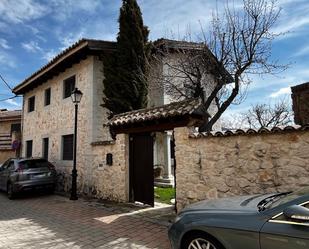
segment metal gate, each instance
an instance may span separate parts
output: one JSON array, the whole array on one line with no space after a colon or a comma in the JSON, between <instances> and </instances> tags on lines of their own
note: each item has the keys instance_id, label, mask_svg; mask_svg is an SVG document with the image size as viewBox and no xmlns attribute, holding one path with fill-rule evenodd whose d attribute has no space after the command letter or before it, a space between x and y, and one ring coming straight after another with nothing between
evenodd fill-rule
<instances>
[{"instance_id":1,"label":"metal gate","mask_svg":"<svg viewBox=\"0 0 309 249\"><path fill-rule=\"evenodd\" d=\"M153 138L150 133L137 133L130 135L130 148L129 146L130 170L129 174L130 176L130 201L133 202L137 201L149 205L154 206L154 182L153 159Z\"/></svg>"}]
</instances>

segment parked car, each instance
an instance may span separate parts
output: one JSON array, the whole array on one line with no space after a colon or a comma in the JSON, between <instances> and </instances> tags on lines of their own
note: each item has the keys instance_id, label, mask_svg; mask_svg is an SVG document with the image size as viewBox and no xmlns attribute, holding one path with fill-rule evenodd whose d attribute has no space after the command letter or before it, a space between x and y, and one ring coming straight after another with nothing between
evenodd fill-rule
<instances>
[{"instance_id":1,"label":"parked car","mask_svg":"<svg viewBox=\"0 0 309 249\"><path fill-rule=\"evenodd\" d=\"M188 207L181 211L177 217L174 224L169 228L169 236L173 249L276 249L305 249L309 248L309 186L296 192L246 196L220 199L199 202Z\"/></svg>"},{"instance_id":2,"label":"parked car","mask_svg":"<svg viewBox=\"0 0 309 249\"><path fill-rule=\"evenodd\" d=\"M3 163L0 168L0 190L6 191L9 199L13 199L18 192L34 189L46 189L51 192L55 189L56 175L55 167L51 163L44 159L40 158L24 158L22 159L10 159Z\"/></svg>"}]
</instances>

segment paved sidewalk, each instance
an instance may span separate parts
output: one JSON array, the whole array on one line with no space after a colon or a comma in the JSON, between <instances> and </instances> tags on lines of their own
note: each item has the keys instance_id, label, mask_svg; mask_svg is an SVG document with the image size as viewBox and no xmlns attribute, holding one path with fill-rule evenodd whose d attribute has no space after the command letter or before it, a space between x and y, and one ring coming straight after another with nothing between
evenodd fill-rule
<instances>
[{"instance_id":1,"label":"paved sidewalk","mask_svg":"<svg viewBox=\"0 0 309 249\"><path fill-rule=\"evenodd\" d=\"M8 200L5 194L0 191L0 249L17 248L29 249L30 248L70 248L75 249L82 248L128 248L132 249L139 248L155 248L168 249L170 248L167 236L167 221L160 220L158 214L163 212L158 209L145 209L135 208L131 209L127 206L115 207L96 202L83 200L71 201L64 197L55 195L41 196L35 195L17 199L12 201ZM146 215L148 211L152 215ZM166 207L162 207L164 212Z\"/></svg>"}]
</instances>

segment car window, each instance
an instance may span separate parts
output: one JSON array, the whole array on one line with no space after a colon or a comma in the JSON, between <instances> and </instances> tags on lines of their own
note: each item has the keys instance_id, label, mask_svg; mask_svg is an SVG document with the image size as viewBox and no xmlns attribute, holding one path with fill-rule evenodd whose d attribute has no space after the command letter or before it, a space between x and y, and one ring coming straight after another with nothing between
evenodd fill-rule
<instances>
[{"instance_id":1,"label":"car window","mask_svg":"<svg viewBox=\"0 0 309 249\"><path fill-rule=\"evenodd\" d=\"M273 216L273 220L283 221L287 221L288 220L283 213L280 213L280 214L274 217ZM306 205L301 205L304 207L309 209L309 203L304 204Z\"/></svg>"},{"instance_id":2,"label":"car window","mask_svg":"<svg viewBox=\"0 0 309 249\"><path fill-rule=\"evenodd\" d=\"M11 160L7 160L2 164L2 168L4 168L5 169L8 165Z\"/></svg>"},{"instance_id":3,"label":"car window","mask_svg":"<svg viewBox=\"0 0 309 249\"><path fill-rule=\"evenodd\" d=\"M279 199L271 204L271 208L276 207L282 204L284 204L295 199L304 195L309 195L309 187L306 187L291 193L282 198Z\"/></svg>"},{"instance_id":4,"label":"car window","mask_svg":"<svg viewBox=\"0 0 309 249\"><path fill-rule=\"evenodd\" d=\"M19 166L23 169L27 169L44 168L48 168L49 166L49 165L48 161L47 161L43 159L38 159L40 160L27 160L19 162Z\"/></svg>"},{"instance_id":5,"label":"car window","mask_svg":"<svg viewBox=\"0 0 309 249\"><path fill-rule=\"evenodd\" d=\"M10 170L14 170L15 166L14 168L14 161L11 161L8 165L8 169Z\"/></svg>"},{"instance_id":6,"label":"car window","mask_svg":"<svg viewBox=\"0 0 309 249\"><path fill-rule=\"evenodd\" d=\"M11 160L10 159L6 161L5 161L2 166L3 169L6 169L8 167Z\"/></svg>"}]
</instances>

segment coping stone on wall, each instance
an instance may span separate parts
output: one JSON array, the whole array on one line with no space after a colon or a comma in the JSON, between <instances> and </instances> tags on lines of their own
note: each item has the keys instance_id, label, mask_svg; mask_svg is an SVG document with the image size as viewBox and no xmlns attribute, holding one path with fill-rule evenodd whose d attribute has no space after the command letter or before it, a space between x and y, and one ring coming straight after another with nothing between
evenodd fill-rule
<instances>
[{"instance_id":1,"label":"coping stone on wall","mask_svg":"<svg viewBox=\"0 0 309 249\"><path fill-rule=\"evenodd\" d=\"M194 138L213 137L222 137L233 136L244 135L265 134L272 134L289 132L300 131L305 131L305 130L309 131L309 124L307 124L302 126L298 125L279 126L271 128L263 127L259 129L255 129L251 128L247 129L240 129L221 131L201 132L194 132L189 135L190 138Z\"/></svg>"}]
</instances>

